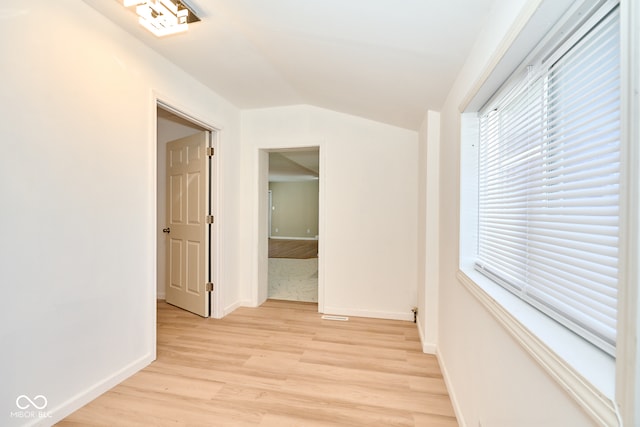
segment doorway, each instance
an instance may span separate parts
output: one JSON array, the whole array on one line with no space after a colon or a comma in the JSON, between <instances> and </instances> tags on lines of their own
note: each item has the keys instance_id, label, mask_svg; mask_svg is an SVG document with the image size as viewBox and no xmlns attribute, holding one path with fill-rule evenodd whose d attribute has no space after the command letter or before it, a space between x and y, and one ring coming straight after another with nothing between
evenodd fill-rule
<instances>
[{"instance_id":1,"label":"doorway","mask_svg":"<svg viewBox=\"0 0 640 427\"><path fill-rule=\"evenodd\" d=\"M319 147L279 150L269 151L268 156L268 286L267 298L317 303L319 291L319 208L320 178Z\"/></svg>"},{"instance_id":2,"label":"doorway","mask_svg":"<svg viewBox=\"0 0 640 427\"><path fill-rule=\"evenodd\" d=\"M217 207L217 160L213 155L217 146L218 130L168 105L158 101L156 110L157 174L157 297L185 309L205 317L216 317L218 310L216 290L210 287L218 278L218 226L214 220ZM167 148L176 158L184 160L184 165L199 163L198 171L184 170L174 177L176 171L172 169L172 177L168 179ZM197 195L197 203L175 202L183 197L167 196L168 192L174 194L185 194L184 199L191 200ZM193 238L194 229L199 237ZM169 167L174 168L175 162Z\"/></svg>"}]
</instances>

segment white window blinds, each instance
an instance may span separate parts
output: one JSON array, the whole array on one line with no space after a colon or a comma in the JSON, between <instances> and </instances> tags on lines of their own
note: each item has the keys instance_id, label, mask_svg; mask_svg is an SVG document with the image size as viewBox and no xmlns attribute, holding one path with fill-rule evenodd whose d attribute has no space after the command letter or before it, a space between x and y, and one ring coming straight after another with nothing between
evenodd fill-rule
<instances>
[{"instance_id":1,"label":"white window blinds","mask_svg":"<svg viewBox=\"0 0 640 427\"><path fill-rule=\"evenodd\" d=\"M611 354L615 354L617 303L619 220L620 100L619 12L617 7L591 19L556 51L549 53L541 65L529 67L520 80L484 110L480 117L478 244L477 269L537 308L573 330Z\"/></svg>"}]
</instances>

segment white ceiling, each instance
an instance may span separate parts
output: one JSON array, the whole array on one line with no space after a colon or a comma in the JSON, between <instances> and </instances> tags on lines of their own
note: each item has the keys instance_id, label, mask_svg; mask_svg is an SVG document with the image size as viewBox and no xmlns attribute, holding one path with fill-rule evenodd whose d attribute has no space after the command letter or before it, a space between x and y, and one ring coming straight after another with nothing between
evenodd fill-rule
<instances>
[{"instance_id":1,"label":"white ceiling","mask_svg":"<svg viewBox=\"0 0 640 427\"><path fill-rule=\"evenodd\" d=\"M203 21L190 25L190 32L158 39L138 25L134 11L122 7L122 0L83 0L88 4L163 55L241 109L301 104L309 104L411 129L418 129L427 109L440 109L495 0L186 0L199 14Z\"/></svg>"}]
</instances>

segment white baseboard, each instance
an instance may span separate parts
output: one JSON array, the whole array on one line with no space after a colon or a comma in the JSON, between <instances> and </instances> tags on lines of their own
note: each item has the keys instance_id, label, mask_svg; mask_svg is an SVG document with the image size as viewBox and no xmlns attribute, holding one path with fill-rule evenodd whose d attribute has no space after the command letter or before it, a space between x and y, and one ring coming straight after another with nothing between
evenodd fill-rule
<instances>
[{"instance_id":1,"label":"white baseboard","mask_svg":"<svg viewBox=\"0 0 640 427\"><path fill-rule=\"evenodd\" d=\"M36 420L32 425L51 425L55 424L101 395L147 366L155 360L152 354L148 354L126 366L100 382L77 394L51 410L51 418Z\"/></svg>"},{"instance_id":2,"label":"white baseboard","mask_svg":"<svg viewBox=\"0 0 640 427\"><path fill-rule=\"evenodd\" d=\"M436 350L435 354L443 376L446 385L450 400L452 404L457 420L459 427L467 427L467 424L463 416L457 397L455 390L453 387L448 374L448 370L446 364L441 356L440 352Z\"/></svg>"},{"instance_id":3,"label":"white baseboard","mask_svg":"<svg viewBox=\"0 0 640 427\"><path fill-rule=\"evenodd\" d=\"M166 300L166 295L164 291L162 292L157 292L156 299L161 300Z\"/></svg>"},{"instance_id":4,"label":"white baseboard","mask_svg":"<svg viewBox=\"0 0 640 427\"><path fill-rule=\"evenodd\" d=\"M424 353L427 354L436 355L437 353L437 347L435 344L429 343L422 343L422 348Z\"/></svg>"},{"instance_id":5,"label":"white baseboard","mask_svg":"<svg viewBox=\"0 0 640 427\"><path fill-rule=\"evenodd\" d=\"M418 318L416 324L417 322L418 333L419 331L419 336L422 347L423 352L427 354L437 355L437 347L435 343L429 343L424 341L424 334L422 326L420 322L420 318Z\"/></svg>"},{"instance_id":6,"label":"white baseboard","mask_svg":"<svg viewBox=\"0 0 640 427\"><path fill-rule=\"evenodd\" d=\"M223 309L223 317L231 313L237 309L238 308L244 305L241 300L228 306Z\"/></svg>"},{"instance_id":7,"label":"white baseboard","mask_svg":"<svg viewBox=\"0 0 640 427\"><path fill-rule=\"evenodd\" d=\"M390 312L374 311L344 308L324 306L323 314L337 315L344 316L348 316L383 319L413 321L413 314L409 309L407 313Z\"/></svg>"}]
</instances>

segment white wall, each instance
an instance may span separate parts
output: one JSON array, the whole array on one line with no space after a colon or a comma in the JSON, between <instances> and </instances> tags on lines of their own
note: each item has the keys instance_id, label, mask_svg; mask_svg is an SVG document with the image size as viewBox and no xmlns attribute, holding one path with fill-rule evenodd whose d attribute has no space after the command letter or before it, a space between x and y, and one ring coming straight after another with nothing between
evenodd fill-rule
<instances>
[{"instance_id":1,"label":"white wall","mask_svg":"<svg viewBox=\"0 0 640 427\"><path fill-rule=\"evenodd\" d=\"M226 161L220 177L230 184L222 198L227 268L223 274L225 298L239 297L236 260L238 193L234 188L239 152L239 111L120 29L85 4L76 0L26 0L4 4L0 10L0 65L3 81L0 91L0 138L3 154L0 158L0 194L3 202L0 212L0 266L4 303L0 315L0 426L22 425L34 421L10 417L18 395L45 395L53 419L44 420L45 425L58 419L150 361L155 357L155 243L156 233L155 166L155 107L154 92L204 121L223 125L221 144Z\"/></svg>"},{"instance_id":2,"label":"white wall","mask_svg":"<svg viewBox=\"0 0 640 427\"><path fill-rule=\"evenodd\" d=\"M515 341L475 298L470 294L456 278L458 268L459 216L460 105L480 77L502 40L525 8L535 7L536 1L517 0L497 1L493 18L488 20L491 24L479 39L449 95L441 114L440 193L440 263L438 355L450 388L461 426L477 427L540 426L550 427L575 426L589 426L594 424L570 397Z\"/></svg>"},{"instance_id":3,"label":"white wall","mask_svg":"<svg viewBox=\"0 0 640 427\"><path fill-rule=\"evenodd\" d=\"M324 282L324 291L320 296L320 306L327 313L404 319L413 320L411 309L417 302L417 259L417 133L367 120L310 106L293 106L242 112L243 158L243 191L248 195L243 218L246 231L246 251L247 277L242 281L248 285L244 290L248 304L259 304L265 292L258 293L258 282L264 283L265 272L258 268L266 242L265 211L261 206L267 199L257 188L267 191L260 179L264 166L260 167L261 149L286 148L320 145L320 228L319 241L320 287Z\"/></svg>"},{"instance_id":4,"label":"white wall","mask_svg":"<svg viewBox=\"0 0 640 427\"><path fill-rule=\"evenodd\" d=\"M439 160L440 138L440 113L430 110L425 116L419 132L419 144L418 167L419 174L418 189L418 261L418 315L417 319L423 350L428 353L435 353L438 339L438 326L439 304L438 292L439 262L439 213L438 209L439 199Z\"/></svg>"}]
</instances>

